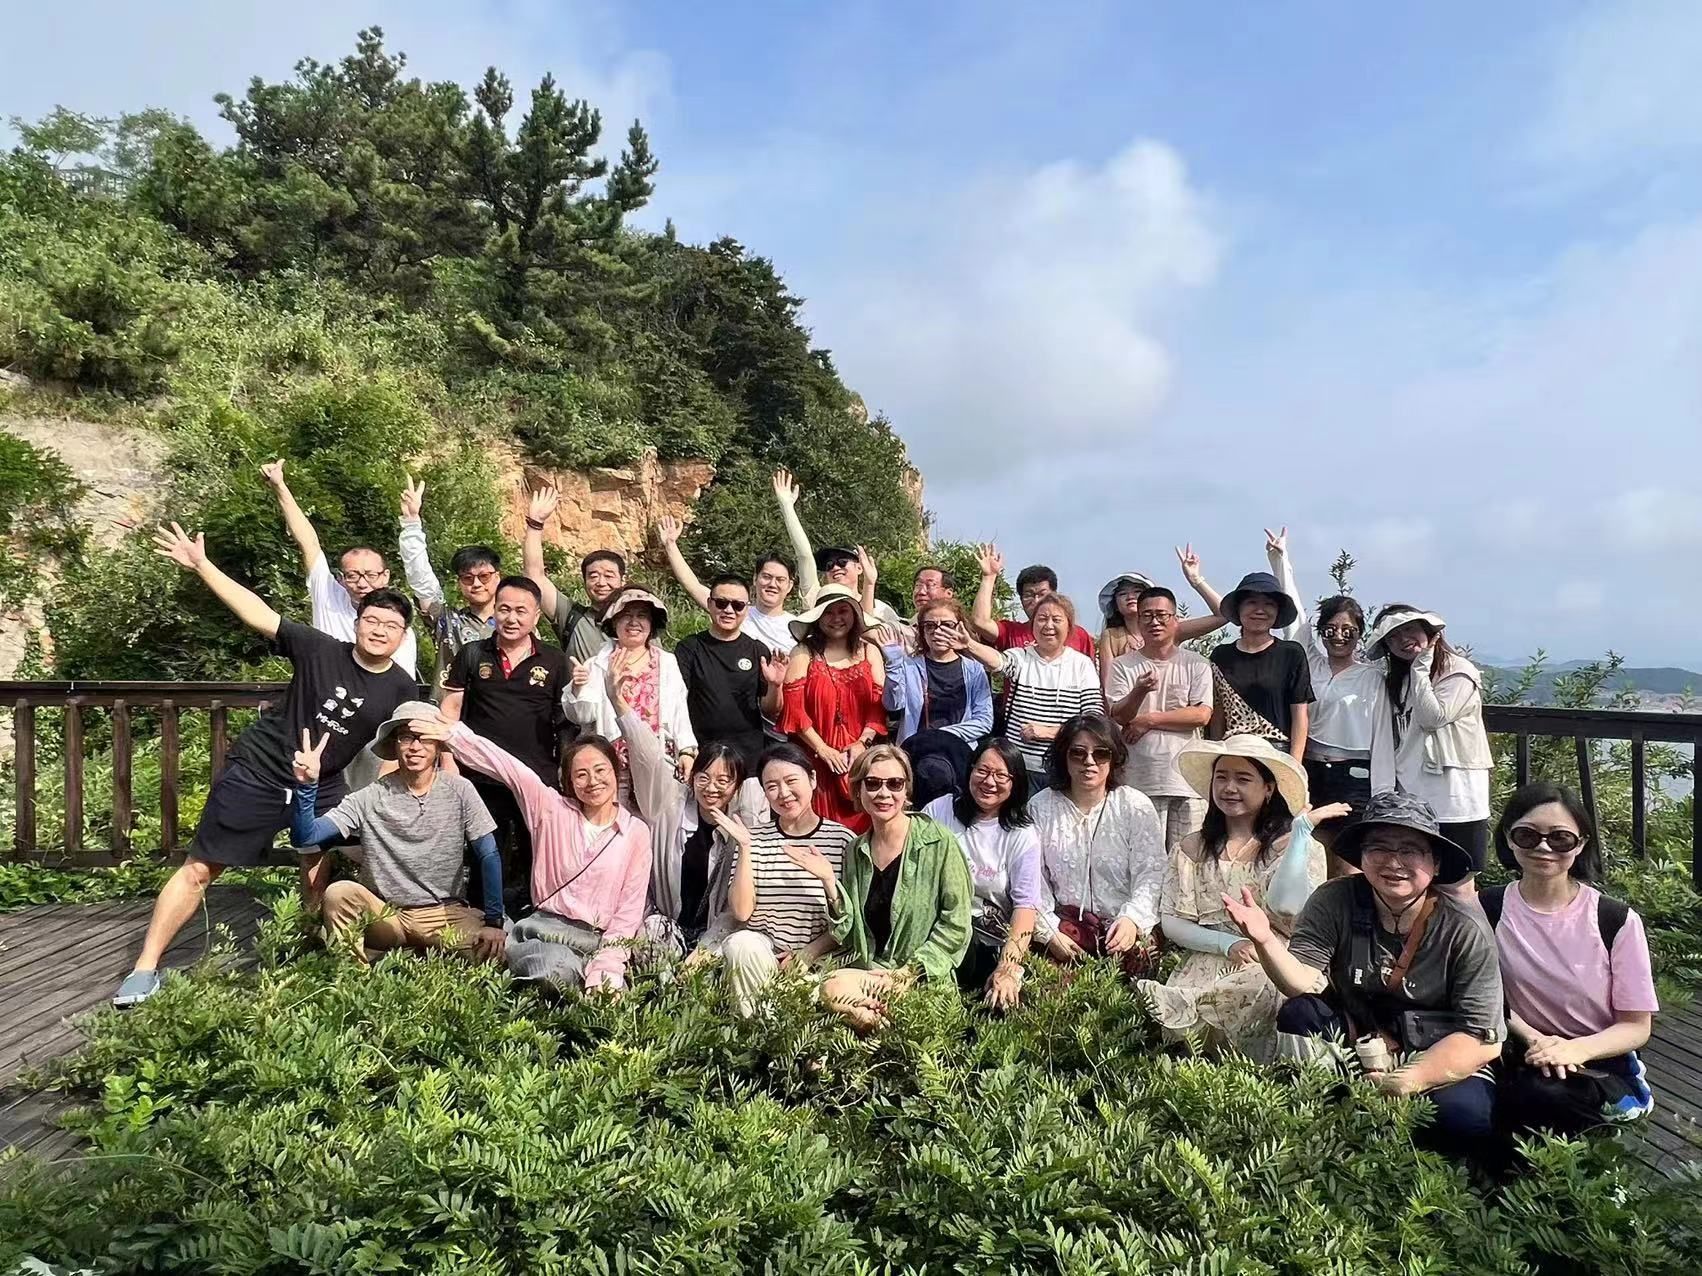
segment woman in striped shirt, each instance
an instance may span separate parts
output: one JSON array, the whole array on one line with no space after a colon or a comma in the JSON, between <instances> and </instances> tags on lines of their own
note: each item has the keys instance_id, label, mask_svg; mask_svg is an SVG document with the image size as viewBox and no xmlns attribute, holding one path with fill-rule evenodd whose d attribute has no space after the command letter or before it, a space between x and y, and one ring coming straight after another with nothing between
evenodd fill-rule
<instances>
[{"instance_id":1,"label":"woman in striped shirt","mask_svg":"<svg viewBox=\"0 0 1702 1276\"><path fill-rule=\"evenodd\" d=\"M779 971L798 960L813 961L835 947L829 928L827 892L811 873L797 865L787 852L788 847L810 847L838 871L855 836L848 827L818 815L814 808L816 773L808 755L796 745L784 743L771 747L763 757L759 774L772 819L749 827L724 809L708 811L709 817L736 845L725 923L730 933L713 923L702 948L721 955L735 1002L743 1015L753 1014L759 993Z\"/></svg>"},{"instance_id":2,"label":"woman in striped shirt","mask_svg":"<svg viewBox=\"0 0 1702 1276\"><path fill-rule=\"evenodd\" d=\"M1003 735L1021 754L1035 792L1048 786L1046 759L1048 749L1064 722L1079 714L1105 712L1100 678L1092 660L1067 645L1076 623L1075 609L1068 598L1053 593L1036 604L1031 617L1035 641L1031 647L1013 647L1002 652L972 641L965 649L989 670L1003 675L1007 684Z\"/></svg>"}]
</instances>

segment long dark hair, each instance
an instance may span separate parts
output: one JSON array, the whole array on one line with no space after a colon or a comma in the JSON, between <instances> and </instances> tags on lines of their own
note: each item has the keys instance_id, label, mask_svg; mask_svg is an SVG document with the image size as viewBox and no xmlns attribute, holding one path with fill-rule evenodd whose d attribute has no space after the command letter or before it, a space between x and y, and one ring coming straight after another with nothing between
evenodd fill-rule
<instances>
[{"instance_id":1,"label":"long dark hair","mask_svg":"<svg viewBox=\"0 0 1702 1276\"><path fill-rule=\"evenodd\" d=\"M1119 786L1121 772L1127 761L1128 749L1122 735L1103 713L1088 712L1074 715L1063 723L1046 753L1046 767L1049 786L1067 794L1071 784L1067 759L1068 751L1078 737L1087 736L1094 743L1109 748L1111 752L1110 770L1106 788L1107 793ZM1048 597L1047 602L1055 601L1056 595Z\"/></svg>"},{"instance_id":2,"label":"long dark hair","mask_svg":"<svg viewBox=\"0 0 1702 1276\"><path fill-rule=\"evenodd\" d=\"M1254 758L1241 758L1256 769L1264 781L1271 785L1271 794L1254 820L1254 831L1259 843L1257 862L1263 864L1272 853L1275 842L1291 829L1293 815L1276 782L1274 774L1265 764ZM1227 845L1228 828L1226 818L1210 795L1200 835L1202 852L1215 861L1220 859ZM1212 776L1215 780L1216 763L1222 761L1221 757L1213 761ZM1208 792L1215 792L1215 786L1208 786Z\"/></svg>"},{"instance_id":3,"label":"long dark hair","mask_svg":"<svg viewBox=\"0 0 1702 1276\"><path fill-rule=\"evenodd\" d=\"M829 601L829 607L842 603L850 607L853 613L853 623L845 638L848 648L854 660L861 652L865 644L866 628L864 614L860 602L850 599L835 597ZM820 617L808 626L803 643L814 656L820 658L825 657L826 638L820 627ZM824 615L828 608L823 608Z\"/></svg>"},{"instance_id":4,"label":"long dark hair","mask_svg":"<svg viewBox=\"0 0 1702 1276\"><path fill-rule=\"evenodd\" d=\"M1495 829L1494 841L1497 858L1501 864L1517 876L1522 872L1508 837L1509 831L1535 808L1553 803L1564 807L1578 828L1582 842L1577 856L1568 870L1569 876L1581 882L1596 883L1603 879L1603 866L1596 827L1579 795L1571 788L1552 782L1539 780L1527 784L1510 796Z\"/></svg>"},{"instance_id":5,"label":"long dark hair","mask_svg":"<svg viewBox=\"0 0 1702 1276\"><path fill-rule=\"evenodd\" d=\"M1390 703L1398 709L1405 707L1406 685L1413 662L1396 656L1384 640L1382 647L1387 664L1386 687ZM1450 646L1441 630L1430 624L1415 617L1415 621L1420 624L1433 639L1434 655L1430 677L1433 683L1441 680L1449 670L1454 649ZM1407 603L1391 603L1380 608L1375 615L1373 625L1379 624L1391 613L1397 611L1416 611L1420 610Z\"/></svg>"},{"instance_id":6,"label":"long dark hair","mask_svg":"<svg viewBox=\"0 0 1702 1276\"><path fill-rule=\"evenodd\" d=\"M972 772L984 754L993 753L1003 762L1011 777L1011 792L999 809L997 819L1001 828L1006 830L1028 826L1033 822L1027 808L1030 795L1027 767L1022 755L1014 746L997 736L990 735L982 738L969 757L966 773ZM984 817L973 797L966 782L962 791L953 797L952 810L955 817L966 828Z\"/></svg>"}]
</instances>

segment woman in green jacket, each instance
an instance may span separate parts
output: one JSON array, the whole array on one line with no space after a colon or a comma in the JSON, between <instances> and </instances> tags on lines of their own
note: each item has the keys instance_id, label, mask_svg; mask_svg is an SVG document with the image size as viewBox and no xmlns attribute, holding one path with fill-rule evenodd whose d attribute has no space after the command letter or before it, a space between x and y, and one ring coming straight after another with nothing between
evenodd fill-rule
<instances>
[{"instance_id":1,"label":"woman in green jacket","mask_svg":"<svg viewBox=\"0 0 1702 1276\"><path fill-rule=\"evenodd\" d=\"M869 747L858 759L850 774L852 789L873 826L852 845L838 880L830 862L815 848L787 845L787 855L821 881L828 895L829 926L834 940L850 957L849 965L827 977L820 986L821 1001L862 1032L882 1024L889 1003L921 977L950 984L969 944L973 893L965 854L953 833L926 815L907 813L914 777L908 756L894 745Z\"/></svg>"}]
</instances>

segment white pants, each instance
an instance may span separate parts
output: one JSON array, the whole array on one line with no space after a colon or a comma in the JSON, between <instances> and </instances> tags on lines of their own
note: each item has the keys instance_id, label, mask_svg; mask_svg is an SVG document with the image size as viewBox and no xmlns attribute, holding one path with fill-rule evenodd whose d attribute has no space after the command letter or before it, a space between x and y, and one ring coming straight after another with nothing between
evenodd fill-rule
<instances>
[{"instance_id":1,"label":"white pants","mask_svg":"<svg viewBox=\"0 0 1702 1276\"><path fill-rule=\"evenodd\" d=\"M778 973L779 965L769 938L760 932L741 928L723 940L720 951L725 965L725 976L738 1012L746 1018L754 1014L760 993Z\"/></svg>"}]
</instances>

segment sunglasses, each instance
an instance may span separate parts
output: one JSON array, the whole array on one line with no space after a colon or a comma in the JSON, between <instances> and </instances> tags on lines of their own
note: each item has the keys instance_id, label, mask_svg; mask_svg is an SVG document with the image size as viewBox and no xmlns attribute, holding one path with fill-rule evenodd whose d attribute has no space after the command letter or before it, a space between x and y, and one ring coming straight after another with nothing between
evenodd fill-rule
<instances>
[{"instance_id":1,"label":"sunglasses","mask_svg":"<svg viewBox=\"0 0 1702 1276\"><path fill-rule=\"evenodd\" d=\"M1080 764L1085 764L1089 762L1102 763L1110 762L1112 755L1111 749L1102 746L1090 748L1077 746L1070 748L1067 752L1067 756L1070 761Z\"/></svg>"},{"instance_id":2,"label":"sunglasses","mask_svg":"<svg viewBox=\"0 0 1702 1276\"><path fill-rule=\"evenodd\" d=\"M907 782L903 776L889 777L865 776L862 782L862 786L865 792L876 793L884 790L895 793L903 792L907 786Z\"/></svg>"},{"instance_id":3,"label":"sunglasses","mask_svg":"<svg viewBox=\"0 0 1702 1276\"><path fill-rule=\"evenodd\" d=\"M1354 639L1360 637L1360 631L1352 626L1334 626L1326 625L1320 631L1321 635L1327 638Z\"/></svg>"},{"instance_id":4,"label":"sunglasses","mask_svg":"<svg viewBox=\"0 0 1702 1276\"><path fill-rule=\"evenodd\" d=\"M709 598L710 606L718 610L730 610L736 613L746 610L748 603L743 600L714 597Z\"/></svg>"},{"instance_id":5,"label":"sunglasses","mask_svg":"<svg viewBox=\"0 0 1702 1276\"><path fill-rule=\"evenodd\" d=\"M927 631L950 630L956 627L957 621L949 620L928 620L921 622L920 628Z\"/></svg>"},{"instance_id":6,"label":"sunglasses","mask_svg":"<svg viewBox=\"0 0 1702 1276\"><path fill-rule=\"evenodd\" d=\"M1544 832L1533 827L1520 825L1509 830L1508 841L1521 850L1534 851L1545 843L1554 853L1565 854L1577 849L1584 842L1580 836L1567 829L1555 829Z\"/></svg>"}]
</instances>

